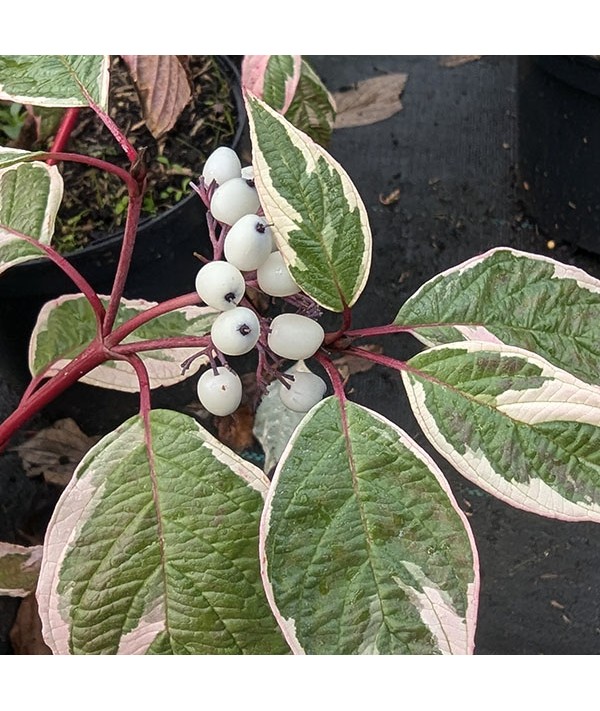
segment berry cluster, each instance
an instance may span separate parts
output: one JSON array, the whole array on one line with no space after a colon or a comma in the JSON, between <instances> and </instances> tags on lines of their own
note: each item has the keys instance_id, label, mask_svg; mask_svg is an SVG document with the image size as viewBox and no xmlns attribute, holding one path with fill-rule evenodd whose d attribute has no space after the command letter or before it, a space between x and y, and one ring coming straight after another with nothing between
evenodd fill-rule
<instances>
[{"instance_id":1,"label":"berry cluster","mask_svg":"<svg viewBox=\"0 0 600 711\"><path fill-rule=\"evenodd\" d=\"M213 261L207 263L198 272L195 284L198 295L209 306L220 312L211 329L211 346L204 351L209 357L211 368L203 373L198 382L198 396L203 406L213 414L223 416L234 412L242 400L242 385L239 376L227 365L226 356L242 356L257 347L259 354L257 377L260 386L265 387L265 378L279 379L281 401L296 412L306 412L324 396L327 384L318 376L309 372L295 372L293 367L283 374L279 369L282 360L301 360L311 357L320 347L324 338L324 330L314 317L318 312L315 303L304 294L292 277L276 245L271 228L265 220L254 184L252 166L242 168L238 155L231 148L220 147L209 156L196 189L208 208L208 221L213 247ZM272 319L259 315L246 297L246 289L249 284L272 297L281 297L298 306L301 313L283 313Z\"/></svg>"}]
</instances>

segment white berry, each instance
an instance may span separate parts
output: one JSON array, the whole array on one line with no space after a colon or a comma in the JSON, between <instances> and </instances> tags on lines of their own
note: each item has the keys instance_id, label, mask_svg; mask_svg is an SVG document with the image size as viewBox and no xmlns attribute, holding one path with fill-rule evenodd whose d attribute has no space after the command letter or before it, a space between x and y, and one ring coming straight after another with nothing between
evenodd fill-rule
<instances>
[{"instance_id":1,"label":"white berry","mask_svg":"<svg viewBox=\"0 0 600 711\"><path fill-rule=\"evenodd\" d=\"M202 174L206 186L210 186L213 180L220 185L231 179L241 177L241 164L239 158L234 150L225 146L221 146L211 153L204 166Z\"/></svg>"},{"instance_id":2,"label":"white berry","mask_svg":"<svg viewBox=\"0 0 600 711\"><path fill-rule=\"evenodd\" d=\"M280 314L273 319L268 337L268 345L272 351L283 358L297 360L308 358L318 350L324 338L324 331L321 325L312 319L298 314Z\"/></svg>"},{"instance_id":3,"label":"white berry","mask_svg":"<svg viewBox=\"0 0 600 711\"><path fill-rule=\"evenodd\" d=\"M223 367L217 367L217 374L211 369L204 372L198 380L197 391L200 402L211 413L218 416L225 416L234 412L240 404L242 395L242 386L241 379L233 370Z\"/></svg>"},{"instance_id":4,"label":"white berry","mask_svg":"<svg viewBox=\"0 0 600 711\"><path fill-rule=\"evenodd\" d=\"M311 372L295 372L292 370L294 381L288 381L289 387L280 383L280 398L285 406L296 412L307 412L322 399L326 391L326 384L322 378Z\"/></svg>"},{"instance_id":5,"label":"white berry","mask_svg":"<svg viewBox=\"0 0 600 711\"><path fill-rule=\"evenodd\" d=\"M248 165L250 166L246 166L241 169L241 177L245 179L249 179L253 180L254 178L254 169L252 165Z\"/></svg>"},{"instance_id":6,"label":"white berry","mask_svg":"<svg viewBox=\"0 0 600 711\"><path fill-rule=\"evenodd\" d=\"M226 235L224 243L224 253L226 260L242 271L255 270L263 264L271 253L272 243L271 231L264 218L254 214L248 214L237 220Z\"/></svg>"},{"instance_id":7,"label":"white berry","mask_svg":"<svg viewBox=\"0 0 600 711\"><path fill-rule=\"evenodd\" d=\"M243 275L234 265L224 261L214 261L205 265L199 270L195 282L196 290L202 300L208 305L220 311L234 309L245 294L245 283Z\"/></svg>"},{"instance_id":8,"label":"white berry","mask_svg":"<svg viewBox=\"0 0 600 711\"><path fill-rule=\"evenodd\" d=\"M290 296L300 292L300 288L291 275L286 265L280 252L276 251L271 253L263 264L257 269L257 277L259 288L265 293L272 296L281 297Z\"/></svg>"},{"instance_id":9,"label":"white berry","mask_svg":"<svg viewBox=\"0 0 600 711\"><path fill-rule=\"evenodd\" d=\"M254 311L248 308L239 306L233 309L222 312L214 321L211 330L211 338L214 346L223 354L234 356L242 355L249 352L256 344L260 334L260 326L258 318Z\"/></svg>"},{"instance_id":10,"label":"white berry","mask_svg":"<svg viewBox=\"0 0 600 711\"><path fill-rule=\"evenodd\" d=\"M216 220L227 225L232 225L244 215L256 213L260 206L257 192L252 181L237 177L229 180L220 185L215 191L210 202L210 211Z\"/></svg>"}]
</instances>

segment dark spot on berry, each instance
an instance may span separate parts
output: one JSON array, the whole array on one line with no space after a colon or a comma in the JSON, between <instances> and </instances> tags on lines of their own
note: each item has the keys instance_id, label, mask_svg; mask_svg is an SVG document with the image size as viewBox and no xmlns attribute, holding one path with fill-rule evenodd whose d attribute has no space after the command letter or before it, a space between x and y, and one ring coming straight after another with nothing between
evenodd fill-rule
<instances>
[{"instance_id":1,"label":"dark spot on berry","mask_svg":"<svg viewBox=\"0 0 600 711\"><path fill-rule=\"evenodd\" d=\"M229 292L224 296L225 302L226 300L229 304L230 303L234 301L236 296L233 292Z\"/></svg>"},{"instance_id":2,"label":"dark spot on berry","mask_svg":"<svg viewBox=\"0 0 600 711\"><path fill-rule=\"evenodd\" d=\"M238 331L239 332L244 336L246 336L251 333L251 329L247 324L243 324L239 326Z\"/></svg>"},{"instance_id":3,"label":"dark spot on berry","mask_svg":"<svg viewBox=\"0 0 600 711\"><path fill-rule=\"evenodd\" d=\"M267 226L262 222L257 222L255 226L255 230L261 234L265 233Z\"/></svg>"},{"instance_id":4,"label":"dark spot on berry","mask_svg":"<svg viewBox=\"0 0 600 711\"><path fill-rule=\"evenodd\" d=\"M245 181L248 186L252 188L256 187L255 186L255 183L253 179L246 179Z\"/></svg>"}]
</instances>

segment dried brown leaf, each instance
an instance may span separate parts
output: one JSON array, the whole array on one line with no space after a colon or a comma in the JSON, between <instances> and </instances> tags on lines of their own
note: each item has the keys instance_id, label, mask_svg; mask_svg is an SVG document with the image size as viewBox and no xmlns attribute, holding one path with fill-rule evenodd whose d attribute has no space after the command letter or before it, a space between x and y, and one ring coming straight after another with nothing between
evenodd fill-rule
<instances>
[{"instance_id":1,"label":"dried brown leaf","mask_svg":"<svg viewBox=\"0 0 600 711\"><path fill-rule=\"evenodd\" d=\"M42 625L38 612L38 608L35 594L31 594L23 599L19 607L15 621L10 631L10 639L15 655L51 655L52 651L44 642L42 634Z\"/></svg>"},{"instance_id":2,"label":"dried brown leaf","mask_svg":"<svg viewBox=\"0 0 600 711\"><path fill-rule=\"evenodd\" d=\"M82 432L74 420L66 418L56 422L51 426L41 430L20 445L15 448L21 459L27 477L43 476L46 482L63 486L68 483L77 465L93 444L98 441L100 437L89 437Z\"/></svg>"},{"instance_id":3,"label":"dried brown leaf","mask_svg":"<svg viewBox=\"0 0 600 711\"><path fill-rule=\"evenodd\" d=\"M448 68L454 68L481 59L482 55L454 55L452 56L448 56L442 57L439 61L440 66Z\"/></svg>"},{"instance_id":4,"label":"dried brown leaf","mask_svg":"<svg viewBox=\"0 0 600 711\"><path fill-rule=\"evenodd\" d=\"M395 73L371 78L357 83L354 88L333 94L337 109L334 128L342 128L369 125L388 118L402 109L400 97L406 85L408 75L403 73Z\"/></svg>"},{"instance_id":5,"label":"dried brown leaf","mask_svg":"<svg viewBox=\"0 0 600 711\"><path fill-rule=\"evenodd\" d=\"M254 414L252 408L248 405L243 404L233 413L225 417L219 418L217 428L220 441L238 454L250 448L254 445L253 425L254 425Z\"/></svg>"},{"instance_id":6,"label":"dried brown leaf","mask_svg":"<svg viewBox=\"0 0 600 711\"><path fill-rule=\"evenodd\" d=\"M352 375L370 370L376 363L350 354L344 354L333 361L344 381ZM365 344L360 347L374 354L381 354L383 351L383 347L377 344Z\"/></svg>"},{"instance_id":7,"label":"dried brown leaf","mask_svg":"<svg viewBox=\"0 0 600 711\"><path fill-rule=\"evenodd\" d=\"M400 196L400 188L396 188L387 195L379 194L379 202L386 206L390 205L398 201Z\"/></svg>"},{"instance_id":8,"label":"dried brown leaf","mask_svg":"<svg viewBox=\"0 0 600 711\"><path fill-rule=\"evenodd\" d=\"M182 111L191 99L191 87L187 72L179 57L172 55L122 55L123 59L127 65L139 96L147 126L153 136L157 139L171 129Z\"/></svg>"}]
</instances>

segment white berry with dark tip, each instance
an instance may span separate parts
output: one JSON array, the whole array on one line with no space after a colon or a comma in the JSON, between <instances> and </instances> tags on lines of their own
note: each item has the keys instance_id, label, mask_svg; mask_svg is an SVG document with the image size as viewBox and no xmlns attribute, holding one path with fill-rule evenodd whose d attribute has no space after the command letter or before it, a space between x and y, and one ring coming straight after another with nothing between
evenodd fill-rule
<instances>
[{"instance_id":1,"label":"white berry with dark tip","mask_svg":"<svg viewBox=\"0 0 600 711\"><path fill-rule=\"evenodd\" d=\"M196 291L205 304L220 311L229 310L235 308L245 294L245 280L240 271L233 265L224 261L214 261L205 265L199 270L195 282Z\"/></svg>"},{"instance_id":2,"label":"white berry with dark tip","mask_svg":"<svg viewBox=\"0 0 600 711\"><path fill-rule=\"evenodd\" d=\"M284 405L295 412L307 412L315 405L321 401L326 391L326 384L322 378L311 372L295 372L291 371L295 380L286 381L290 387L286 387L283 383L279 384L279 392L280 398Z\"/></svg>"},{"instance_id":3,"label":"white berry with dark tip","mask_svg":"<svg viewBox=\"0 0 600 711\"><path fill-rule=\"evenodd\" d=\"M211 330L211 337L214 347L225 355L238 356L249 352L257 343L260 333L260 325L257 315L250 308L239 307L223 312L214 320Z\"/></svg>"},{"instance_id":4,"label":"white berry with dark tip","mask_svg":"<svg viewBox=\"0 0 600 711\"><path fill-rule=\"evenodd\" d=\"M258 195L252 180L247 180L240 177L231 179L223 183L215 190L210 203L210 212L217 221L231 226L244 215L256 213L260 206Z\"/></svg>"},{"instance_id":5,"label":"white berry with dark tip","mask_svg":"<svg viewBox=\"0 0 600 711\"><path fill-rule=\"evenodd\" d=\"M268 337L269 348L276 354L284 358L292 360L299 360L309 358L320 348L324 338L324 331L321 325L312 319L299 314L280 314L273 319Z\"/></svg>"},{"instance_id":6,"label":"white berry with dark tip","mask_svg":"<svg viewBox=\"0 0 600 711\"><path fill-rule=\"evenodd\" d=\"M221 146L211 153L204 166L202 174L206 186L210 186L213 180L220 185L234 178L240 178L242 170L239 158L234 150L225 146Z\"/></svg>"},{"instance_id":7,"label":"white berry with dark tip","mask_svg":"<svg viewBox=\"0 0 600 711\"><path fill-rule=\"evenodd\" d=\"M236 221L226 235L224 243L224 254L227 261L243 271L255 270L263 264L271 253L272 241L271 231L265 219L255 214L248 214Z\"/></svg>"},{"instance_id":8,"label":"white berry with dark tip","mask_svg":"<svg viewBox=\"0 0 600 711\"><path fill-rule=\"evenodd\" d=\"M263 292L271 296L280 297L290 296L300 292L300 288L291 275L286 265L280 252L276 251L270 254L262 265L257 270L257 279L259 287Z\"/></svg>"},{"instance_id":9,"label":"white berry with dark tip","mask_svg":"<svg viewBox=\"0 0 600 711\"><path fill-rule=\"evenodd\" d=\"M217 374L211 369L204 372L198 380L197 389L198 398L203 406L211 413L218 416L225 416L234 412L239 406L242 396L242 383L238 375L231 369L224 367L217 367Z\"/></svg>"}]
</instances>

